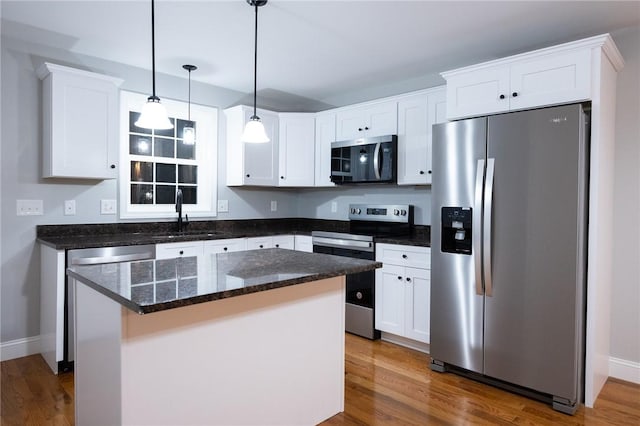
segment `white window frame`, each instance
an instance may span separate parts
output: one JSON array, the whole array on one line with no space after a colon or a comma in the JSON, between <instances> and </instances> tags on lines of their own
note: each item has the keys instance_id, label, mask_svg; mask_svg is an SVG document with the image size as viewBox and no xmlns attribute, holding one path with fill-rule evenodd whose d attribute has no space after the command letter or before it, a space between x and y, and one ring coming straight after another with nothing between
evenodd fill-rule
<instances>
[{"instance_id":1,"label":"white window frame","mask_svg":"<svg viewBox=\"0 0 640 426\"><path fill-rule=\"evenodd\" d=\"M197 205L183 204L183 214L187 214L191 217L215 217L217 213L217 176L218 108L191 103L191 119L196 122L196 151L195 156L198 169L198 201ZM176 218L175 205L130 204L131 190L131 161L149 161L150 157L133 155L129 154L129 111L140 112L149 95L125 91L120 91L120 149L119 194L120 218L127 219L145 219ZM174 117L186 120L188 116L188 106L186 102L162 98L161 102L167 110L169 117ZM180 159L174 159L176 164L180 164ZM159 157L152 161L158 162Z\"/></svg>"}]
</instances>

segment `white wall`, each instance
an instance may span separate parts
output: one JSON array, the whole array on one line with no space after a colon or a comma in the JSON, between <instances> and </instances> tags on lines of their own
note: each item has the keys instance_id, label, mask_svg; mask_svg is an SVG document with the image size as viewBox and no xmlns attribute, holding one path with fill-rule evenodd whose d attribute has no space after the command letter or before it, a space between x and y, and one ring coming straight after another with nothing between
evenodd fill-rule
<instances>
[{"instance_id":1,"label":"white wall","mask_svg":"<svg viewBox=\"0 0 640 426\"><path fill-rule=\"evenodd\" d=\"M617 358L638 363L637 368L640 368L640 76L640 27L634 27L612 34L617 45L625 60L625 68L618 74L617 87L615 164L614 215L614 251L613 255L614 280L612 284L611 356Z\"/></svg>"}]
</instances>

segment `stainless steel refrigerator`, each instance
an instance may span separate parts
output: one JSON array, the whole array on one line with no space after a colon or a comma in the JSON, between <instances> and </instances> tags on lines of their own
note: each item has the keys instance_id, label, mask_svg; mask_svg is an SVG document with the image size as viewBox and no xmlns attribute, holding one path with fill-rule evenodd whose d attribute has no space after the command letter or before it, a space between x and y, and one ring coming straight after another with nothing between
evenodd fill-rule
<instances>
[{"instance_id":1,"label":"stainless steel refrigerator","mask_svg":"<svg viewBox=\"0 0 640 426\"><path fill-rule=\"evenodd\" d=\"M582 399L585 300L589 117L586 105L575 104L443 123L433 127L431 330L431 369L437 371L454 371L548 401L558 410L572 415Z\"/></svg>"}]
</instances>

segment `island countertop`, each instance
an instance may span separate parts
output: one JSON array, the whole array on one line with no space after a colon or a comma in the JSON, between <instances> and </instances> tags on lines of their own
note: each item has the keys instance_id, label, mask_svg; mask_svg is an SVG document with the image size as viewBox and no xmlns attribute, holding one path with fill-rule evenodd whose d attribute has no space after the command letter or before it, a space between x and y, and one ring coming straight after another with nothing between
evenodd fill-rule
<instances>
[{"instance_id":1,"label":"island countertop","mask_svg":"<svg viewBox=\"0 0 640 426\"><path fill-rule=\"evenodd\" d=\"M264 249L169 259L157 259L84 266L75 266L67 270L68 275L121 304L134 312L145 314L283 287L349 274L367 271L382 267L380 262L315 253L310 253L281 249Z\"/></svg>"}]
</instances>

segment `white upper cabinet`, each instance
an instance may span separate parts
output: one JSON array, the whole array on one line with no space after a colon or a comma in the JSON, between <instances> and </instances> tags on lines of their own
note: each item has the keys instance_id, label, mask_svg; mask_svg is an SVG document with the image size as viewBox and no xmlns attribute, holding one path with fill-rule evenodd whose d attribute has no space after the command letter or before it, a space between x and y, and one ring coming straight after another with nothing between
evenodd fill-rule
<instances>
[{"instance_id":1,"label":"white upper cabinet","mask_svg":"<svg viewBox=\"0 0 640 426\"><path fill-rule=\"evenodd\" d=\"M301 113L279 113L279 173L278 186L285 187L297 187L314 186L315 152L315 114Z\"/></svg>"},{"instance_id":2,"label":"white upper cabinet","mask_svg":"<svg viewBox=\"0 0 640 426\"><path fill-rule=\"evenodd\" d=\"M225 110L227 131L226 147L227 151L227 186L251 185L258 186L278 186L278 114L267 110L258 109L257 114L260 118L270 139L268 143L243 143L241 137L246 123L253 114L253 110L250 106L239 105Z\"/></svg>"},{"instance_id":3,"label":"white upper cabinet","mask_svg":"<svg viewBox=\"0 0 640 426\"><path fill-rule=\"evenodd\" d=\"M122 83L121 79L44 62L37 72L38 77L43 80L43 177L102 179L115 179L118 174L118 86Z\"/></svg>"},{"instance_id":4,"label":"white upper cabinet","mask_svg":"<svg viewBox=\"0 0 640 426\"><path fill-rule=\"evenodd\" d=\"M315 187L331 187L336 185L330 180L331 170L331 143L336 141L336 112L323 113L316 114L315 127Z\"/></svg>"},{"instance_id":5,"label":"white upper cabinet","mask_svg":"<svg viewBox=\"0 0 640 426\"><path fill-rule=\"evenodd\" d=\"M447 119L453 119L565 103L587 100L591 97L591 48L582 46L578 43L567 44L540 50L503 59L442 73L447 82Z\"/></svg>"},{"instance_id":6,"label":"white upper cabinet","mask_svg":"<svg viewBox=\"0 0 640 426\"><path fill-rule=\"evenodd\" d=\"M422 185L431 184L432 131L432 125L446 121L446 88L442 86L426 92L398 99L398 185Z\"/></svg>"},{"instance_id":7,"label":"white upper cabinet","mask_svg":"<svg viewBox=\"0 0 640 426\"><path fill-rule=\"evenodd\" d=\"M336 117L336 140L344 140L385 135L396 134L398 122L397 117L397 102L393 101L389 101L379 103L363 105L338 111Z\"/></svg>"}]
</instances>

